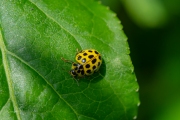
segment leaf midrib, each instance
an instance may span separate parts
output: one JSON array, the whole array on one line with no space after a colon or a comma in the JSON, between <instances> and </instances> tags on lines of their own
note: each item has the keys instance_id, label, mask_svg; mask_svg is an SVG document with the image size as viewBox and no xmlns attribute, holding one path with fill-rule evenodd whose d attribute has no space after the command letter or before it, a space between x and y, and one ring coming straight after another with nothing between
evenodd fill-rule
<instances>
[{"instance_id":1,"label":"leaf midrib","mask_svg":"<svg viewBox=\"0 0 180 120\"><path fill-rule=\"evenodd\" d=\"M13 104L14 110L16 114L18 120L21 120L20 111L19 112L17 101L14 93L14 89L12 89L13 87L11 77L8 63L7 56L7 50L3 41L3 39L1 29L0 30L0 47L2 54L2 59L5 72L6 76L7 80L6 78L8 85L10 98Z\"/></svg>"}]
</instances>

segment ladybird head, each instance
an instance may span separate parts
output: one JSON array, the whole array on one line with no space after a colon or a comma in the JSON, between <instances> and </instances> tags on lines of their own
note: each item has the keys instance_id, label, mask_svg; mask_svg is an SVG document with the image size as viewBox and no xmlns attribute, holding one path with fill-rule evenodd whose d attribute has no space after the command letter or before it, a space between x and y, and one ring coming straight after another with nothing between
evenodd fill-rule
<instances>
[{"instance_id":1,"label":"ladybird head","mask_svg":"<svg viewBox=\"0 0 180 120\"><path fill-rule=\"evenodd\" d=\"M71 76L76 77L77 77L77 71L78 67L77 69L78 65L78 64L73 62L72 65L71 70L69 71L71 75Z\"/></svg>"},{"instance_id":2,"label":"ladybird head","mask_svg":"<svg viewBox=\"0 0 180 120\"><path fill-rule=\"evenodd\" d=\"M71 75L76 81L79 87L78 78L79 78L83 76L82 74L81 74L83 70L83 66L81 64L77 63L72 63L72 66L70 71L69 71Z\"/></svg>"},{"instance_id":3,"label":"ladybird head","mask_svg":"<svg viewBox=\"0 0 180 120\"><path fill-rule=\"evenodd\" d=\"M72 69L68 72L70 72L71 76L76 77L77 77L77 74L75 70L73 69Z\"/></svg>"},{"instance_id":4,"label":"ladybird head","mask_svg":"<svg viewBox=\"0 0 180 120\"><path fill-rule=\"evenodd\" d=\"M83 77L84 75L83 65L82 65L78 63L72 63L72 66L70 72L71 76L76 77Z\"/></svg>"}]
</instances>

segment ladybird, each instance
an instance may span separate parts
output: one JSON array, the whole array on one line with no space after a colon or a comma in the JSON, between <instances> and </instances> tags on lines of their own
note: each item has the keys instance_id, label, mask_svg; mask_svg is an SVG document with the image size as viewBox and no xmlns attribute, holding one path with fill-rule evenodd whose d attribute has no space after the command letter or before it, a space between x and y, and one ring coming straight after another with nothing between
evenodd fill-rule
<instances>
[{"instance_id":1,"label":"ladybird","mask_svg":"<svg viewBox=\"0 0 180 120\"><path fill-rule=\"evenodd\" d=\"M99 52L93 49L88 49L86 50L82 50L77 53L75 58L78 64L82 65L83 69L84 70L79 69L81 74L80 75L78 70L77 73L78 72L77 76L78 74L78 78L79 77L86 75L88 76L93 74L93 73L98 71L102 63L102 61L101 56Z\"/></svg>"},{"instance_id":2,"label":"ladybird","mask_svg":"<svg viewBox=\"0 0 180 120\"><path fill-rule=\"evenodd\" d=\"M98 71L102 63L102 61L101 54L96 50L92 49L88 49L86 50L82 50L77 52L75 58L76 62L71 62L73 61L66 60L62 58L63 61L72 63L72 66L70 72L71 76L73 76L75 78L80 78L86 76L92 75L93 73Z\"/></svg>"}]
</instances>

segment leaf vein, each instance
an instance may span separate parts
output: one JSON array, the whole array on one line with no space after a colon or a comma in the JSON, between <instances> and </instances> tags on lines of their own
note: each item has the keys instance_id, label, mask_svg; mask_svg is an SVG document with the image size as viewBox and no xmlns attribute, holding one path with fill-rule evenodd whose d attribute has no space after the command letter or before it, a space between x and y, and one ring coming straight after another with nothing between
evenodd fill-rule
<instances>
[{"instance_id":1,"label":"leaf vein","mask_svg":"<svg viewBox=\"0 0 180 120\"><path fill-rule=\"evenodd\" d=\"M0 46L2 54L3 63L6 76L8 85L10 98L12 101L15 111L16 115L17 115L17 119L20 120L21 120L20 112L18 108L18 106L15 95L13 87L12 79L11 78L10 71L7 58L7 50L3 40L2 34L0 29Z\"/></svg>"},{"instance_id":2,"label":"leaf vein","mask_svg":"<svg viewBox=\"0 0 180 120\"><path fill-rule=\"evenodd\" d=\"M60 98L73 110L77 117L79 114L73 109L75 108L72 108L70 104L57 92L54 88L47 80L47 79L43 76L36 70L25 61L13 53L9 51L8 52L8 53L19 60L30 68L37 73L40 77L44 79L45 81L53 90L59 97Z\"/></svg>"}]
</instances>

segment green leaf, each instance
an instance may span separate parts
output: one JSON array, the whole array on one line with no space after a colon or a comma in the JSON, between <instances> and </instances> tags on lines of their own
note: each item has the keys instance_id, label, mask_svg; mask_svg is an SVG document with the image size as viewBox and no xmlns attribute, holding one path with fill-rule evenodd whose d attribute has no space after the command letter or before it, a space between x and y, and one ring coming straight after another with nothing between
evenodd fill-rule
<instances>
[{"instance_id":1,"label":"green leaf","mask_svg":"<svg viewBox=\"0 0 180 120\"><path fill-rule=\"evenodd\" d=\"M1 50L0 57L0 112L1 120L6 119L16 119L20 120L37 119L37 120L44 119L68 119L66 120L75 119L83 120L102 119L118 119L127 120L135 118L137 114L137 106L139 102L138 93L137 94L138 87L129 54L130 52L128 46L126 37L122 30L122 26L114 14L105 7L92 0L85 1L85 0L30 0L15 0L11 1L5 0L0 0L0 46ZM61 57L71 60L74 60L77 48L79 49L87 49L92 48L97 50L102 54L103 62L100 72L95 74L89 78L80 79L78 86L75 80L71 77L67 71L71 69L71 65L61 60Z\"/></svg>"}]
</instances>

